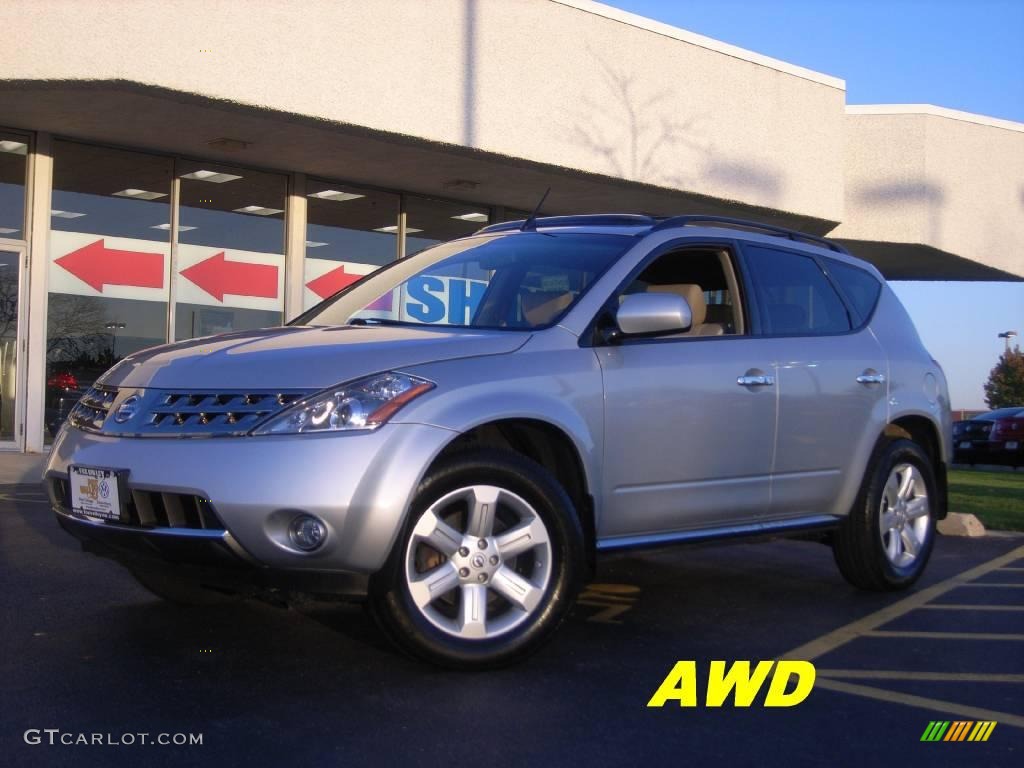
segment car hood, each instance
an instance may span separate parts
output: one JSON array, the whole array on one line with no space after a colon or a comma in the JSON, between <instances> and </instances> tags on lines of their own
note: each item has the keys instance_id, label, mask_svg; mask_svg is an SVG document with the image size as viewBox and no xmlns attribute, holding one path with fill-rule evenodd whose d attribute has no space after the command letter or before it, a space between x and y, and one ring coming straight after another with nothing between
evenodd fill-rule
<instances>
[{"instance_id":1,"label":"car hood","mask_svg":"<svg viewBox=\"0 0 1024 768\"><path fill-rule=\"evenodd\" d=\"M505 354L515 351L529 339L530 332L451 330L435 327L379 326L287 326L206 337L155 347L130 355L101 377L98 383L113 386L201 390L222 389L282 389L315 390L382 371L405 368L427 363L475 356Z\"/></svg>"}]
</instances>

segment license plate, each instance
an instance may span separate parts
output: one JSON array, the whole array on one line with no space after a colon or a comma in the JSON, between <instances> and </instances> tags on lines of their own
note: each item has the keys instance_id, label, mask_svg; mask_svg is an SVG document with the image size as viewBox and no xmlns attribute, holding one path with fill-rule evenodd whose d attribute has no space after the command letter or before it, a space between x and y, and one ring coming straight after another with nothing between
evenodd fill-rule
<instances>
[{"instance_id":1,"label":"license plate","mask_svg":"<svg viewBox=\"0 0 1024 768\"><path fill-rule=\"evenodd\" d=\"M962 441L964 442L960 442L959 447L961 449L970 449L972 446L971 442L967 441Z\"/></svg>"},{"instance_id":2,"label":"license plate","mask_svg":"<svg viewBox=\"0 0 1024 768\"><path fill-rule=\"evenodd\" d=\"M118 472L112 469L76 466L71 466L69 470L69 480L72 510L77 513L95 518L107 520L119 520L121 515L120 493Z\"/></svg>"},{"instance_id":3,"label":"license plate","mask_svg":"<svg viewBox=\"0 0 1024 768\"><path fill-rule=\"evenodd\" d=\"M1009 441L1005 443L1005 448L1008 450L1016 450L1018 447L1018 441Z\"/></svg>"}]
</instances>

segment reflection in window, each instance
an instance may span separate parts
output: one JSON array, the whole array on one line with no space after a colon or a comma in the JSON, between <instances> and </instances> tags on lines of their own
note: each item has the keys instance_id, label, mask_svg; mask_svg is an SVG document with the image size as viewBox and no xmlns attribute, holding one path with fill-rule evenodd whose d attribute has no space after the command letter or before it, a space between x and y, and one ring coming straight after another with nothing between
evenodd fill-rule
<instances>
[{"instance_id":1,"label":"reflection in window","mask_svg":"<svg viewBox=\"0 0 1024 768\"><path fill-rule=\"evenodd\" d=\"M22 240L26 239L24 228L26 164L28 147L28 137L0 131L0 238L16 239Z\"/></svg>"},{"instance_id":2,"label":"reflection in window","mask_svg":"<svg viewBox=\"0 0 1024 768\"><path fill-rule=\"evenodd\" d=\"M396 235L399 207L399 195L345 186L334 182L308 180L307 185L307 222L304 269L304 308L308 308L345 287L362 275L395 260L397 253Z\"/></svg>"},{"instance_id":3,"label":"reflection in window","mask_svg":"<svg viewBox=\"0 0 1024 768\"><path fill-rule=\"evenodd\" d=\"M283 304L285 176L206 163L179 162L177 170L181 181L175 316L175 339L179 340L223 332L279 325L282 319Z\"/></svg>"},{"instance_id":4,"label":"reflection in window","mask_svg":"<svg viewBox=\"0 0 1024 768\"><path fill-rule=\"evenodd\" d=\"M406 256L411 255L437 243L469 235L490 223L490 214L487 208L410 196L406 200Z\"/></svg>"},{"instance_id":5,"label":"reflection in window","mask_svg":"<svg viewBox=\"0 0 1024 768\"><path fill-rule=\"evenodd\" d=\"M172 171L170 159L62 141L54 142L54 167L48 276L46 406L46 440L50 440L69 409L88 386L113 363L131 353L165 341L168 286L170 196Z\"/></svg>"}]
</instances>

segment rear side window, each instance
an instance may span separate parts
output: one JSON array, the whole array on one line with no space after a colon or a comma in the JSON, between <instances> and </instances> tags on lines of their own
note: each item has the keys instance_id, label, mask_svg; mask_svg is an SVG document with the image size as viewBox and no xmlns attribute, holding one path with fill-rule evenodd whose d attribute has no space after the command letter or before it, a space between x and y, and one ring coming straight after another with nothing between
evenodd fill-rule
<instances>
[{"instance_id":1,"label":"rear side window","mask_svg":"<svg viewBox=\"0 0 1024 768\"><path fill-rule=\"evenodd\" d=\"M746 244L744 251L761 312L762 334L774 336L799 335L820 335L840 333L851 330L852 326L848 313L842 301L814 259L793 252Z\"/></svg>"},{"instance_id":2,"label":"rear side window","mask_svg":"<svg viewBox=\"0 0 1024 768\"><path fill-rule=\"evenodd\" d=\"M873 312L881 290L881 286L878 280L872 275L861 269L842 262L831 259L827 259L828 268L833 277L839 284L856 311L860 315L861 321L867 321Z\"/></svg>"}]
</instances>

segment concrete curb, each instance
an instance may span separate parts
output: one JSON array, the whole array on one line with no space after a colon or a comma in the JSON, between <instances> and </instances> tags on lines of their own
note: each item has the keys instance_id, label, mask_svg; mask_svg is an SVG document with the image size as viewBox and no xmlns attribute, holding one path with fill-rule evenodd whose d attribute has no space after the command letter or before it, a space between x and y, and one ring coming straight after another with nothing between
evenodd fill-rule
<instances>
[{"instance_id":1,"label":"concrete curb","mask_svg":"<svg viewBox=\"0 0 1024 768\"><path fill-rule=\"evenodd\" d=\"M973 514L958 513L950 512L944 520L938 521L937 526L939 533L949 536L982 537L986 536L986 529L979 519Z\"/></svg>"}]
</instances>

